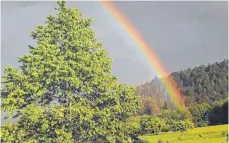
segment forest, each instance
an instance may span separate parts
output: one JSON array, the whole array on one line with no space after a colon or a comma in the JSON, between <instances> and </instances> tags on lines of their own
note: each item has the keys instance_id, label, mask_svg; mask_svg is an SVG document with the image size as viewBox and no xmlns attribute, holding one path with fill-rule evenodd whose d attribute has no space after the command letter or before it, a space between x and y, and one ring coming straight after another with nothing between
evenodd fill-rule
<instances>
[{"instance_id":1,"label":"forest","mask_svg":"<svg viewBox=\"0 0 229 143\"><path fill-rule=\"evenodd\" d=\"M197 67L176 72L170 74L177 83L177 87L181 93L185 101L186 106L191 114L191 121L195 127L202 127L206 126L215 125L228 124L228 65L228 60L226 59L221 62L217 62L212 64L204 65ZM143 121L146 115L148 119L149 118L159 118L169 124L171 124L165 121L168 121L174 120L178 122L184 122L184 119L188 119L185 115L183 109L178 109L174 106L169 97L165 89L161 83L159 78L155 77L154 79L141 85L137 86L137 95L139 95L141 100L141 108L138 115ZM154 133L154 130L149 132ZM147 132L143 132L144 135Z\"/></svg>"},{"instance_id":2,"label":"forest","mask_svg":"<svg viewBox=\"0 0 229 143\"><path fill-rule=\"evenodd\" d=\"M181 108L177 108L170 99L160 79L156 77L150 81L136 87L136 92L139 97L140 95L140 108L139 112L129 119L128 127L132 134L132 138L139 142L138 136L148 134L157 135L163 132L167 132L171 131L174 132L185 131L189 129L208 126L228 124L228 60L226 59L221 62L217 62L212 64L204 65L190 69L191 68L177 72L172 73L168 76L171 77L176 81L176 85L182 95L185 102L185 106L187 107L188 111ZM186 115L190 114L190 116Z\"/></svg>"}]
</instances>

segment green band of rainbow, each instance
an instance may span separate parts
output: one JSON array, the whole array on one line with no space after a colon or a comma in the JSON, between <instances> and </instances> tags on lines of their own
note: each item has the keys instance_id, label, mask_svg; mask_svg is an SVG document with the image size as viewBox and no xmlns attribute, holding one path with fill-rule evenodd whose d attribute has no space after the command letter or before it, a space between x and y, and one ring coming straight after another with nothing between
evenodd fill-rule
<instances>
[{"instance_id":1,"label":"green band of rainbow","mask_svg":"<svg viewBox=\"0 0 229 143\"><path fill-rule=\"evenodd\" d=\"M158 76L161 77L169 75L169 74L159 59L156 54L153 50L147 43L136 29L122 13L110 2L108 1L101 1L101 2L111 14L115 17L125 30L132 38L136 43L144 55L145 55L149 62L155 70ZM164 86L166 89L172 101L176 107L182 107L184 106L184 102L182 97L176 86L176 82L171 78L173 77L169 77L167 78L161 78L161 81Z\"/></svg>"}]
</instances>

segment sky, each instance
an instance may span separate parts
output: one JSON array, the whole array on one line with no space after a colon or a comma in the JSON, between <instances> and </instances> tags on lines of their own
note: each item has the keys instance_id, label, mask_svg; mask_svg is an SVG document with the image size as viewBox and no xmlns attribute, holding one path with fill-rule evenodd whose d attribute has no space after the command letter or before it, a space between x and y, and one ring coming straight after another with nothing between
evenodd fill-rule
<instances>
[{"instance_id":1,"label":"sky","mask_svg":"<svg viewBox=\"0 0 229 143\"><path fill-rule=\"evenodd\" d=\"M116 6L131 22L154 50L168 71L173 72L188 68L192 68L204 64L219 62L228 57L228 22L228 5L226 1L222 2L215 1L203 2L194 1L190 2L181 1L173 2L168 1L160 2L153 1L137 2L131 2L118 1L113 2ZM78 9L83 13L85 18L92 18L93 22L92 27L95 32L97 38L108 52L109 57L113 58L113 75L119 76L119 81L125 83L134 85L143 83L150 80L156 76L155 70L146 59L146 57L140 52L139 48L130 36L100 2L78 1L67 2L69 7L73 7ZM6 66L12 66L17 67L19 66L17 57L25 54L29 52L28 45L36 45L30 36L30 31L35 29L36 26L43 24L45 17L49 14L56 14L54 9L57 5L55 1L46 2L42 1L6 2L1 2L1 38L1 74Z\"/></svg>"}]
</instances>

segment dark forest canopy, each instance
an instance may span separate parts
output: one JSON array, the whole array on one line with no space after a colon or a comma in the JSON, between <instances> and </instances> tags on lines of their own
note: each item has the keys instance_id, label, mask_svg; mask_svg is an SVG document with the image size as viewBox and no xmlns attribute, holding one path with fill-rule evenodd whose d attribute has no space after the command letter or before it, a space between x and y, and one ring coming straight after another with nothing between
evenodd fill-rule
<instances>
[{"instance_id":1,"label":"dark forest canopy","mask_svg":"<svg viewBox=\"0 0 229 143\"><path fill-rule=\"evenodd\" d=\"M228 92L228 60L225 59L221 62L217 62L212 64L204 65L190 69L191 68L170 74L177 83L177 87L180 91L185 101L186 105L189 109L192 115L194 122L196 126L202 126L219 124L223 124L227 123L228 101L227 102ZM159 115L164 113L164 110L171 110L175 109L174 105L170 100L168 95L165 89L160 82L160 79L156 77L155 79L142 85L137 86L137 93L141 98L142 107L140 113L142 115ZM178 117L178 112L170 114L176 114ZM168 114L165 116L169 116Z\"/></svg>"},{"instance_id":2,"label":"dark forest canopy","mask_svg":"<svg viewBox=\"0 0 229 143\"><path fill-rule=\"evenodd\" d=\"M180 89L180 92L185 96L190 97L190 98L198 103L207 102L213 102L218 100L227 98L228 94L228 60L225 60L219 63L217 62L213 64L208 64L207 66L203 65L199 67L197 67L193 69L189 69L178 72L172 73L172 75L176 81Z\"/></svg>"},{"instance_id":3,"label":"dark forest canopy","mask_svg":"<svg viewBox=\"0 0 229 143\"><path fill-rule=\"evenodd\" d=\"M170 74L176 82L179 89L182 95L186 97L185 99L190 102L195 102L199 103L208 102L213 102L218 100L227 98L228 94L228 59L227 61L226 59L221 62L217 62L213 64L204 65L191 69L181 70L181 71ZM137 93L142 97L154 97L155 100L159 103L163 101L169 101L169 97L167 95L166 91L163 86L160 82L160 79L156 77L155 79L142 85L137 86Z\"/></svg>"}]
</instances>

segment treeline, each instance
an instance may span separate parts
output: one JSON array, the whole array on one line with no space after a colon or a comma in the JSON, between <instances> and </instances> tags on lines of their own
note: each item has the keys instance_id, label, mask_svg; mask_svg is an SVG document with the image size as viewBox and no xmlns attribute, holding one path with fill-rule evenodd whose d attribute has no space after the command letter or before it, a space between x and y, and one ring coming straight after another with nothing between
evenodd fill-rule
<instances>
[{"instance_id":1,"label":"treeline","mask_svg":"<svg viewBox=\"0 0 229 143\"><path fill-rule=\"evenodd\" d=\"M204 65L191 69L183 70L179 72L175 72L170 75L176 81L177 85L176 85L183 97L186 105L191 113L191 117L196 127L211 125L224 124L228 123L228 97L228 60L224 60L219 63L217 62L213 64ZM163 112L169 110L177 110L173 104L170 100L169 97L161 83L159 78L152 79L153 80L142 85L137 86L137 93L141 98L141 109L139 115L146 115L157 116ZM180 116L177 112L175 116ZM173 114L170 111L169 114Z\"/></svg>"},{"instance_id":2,"label":"treeline","mask_svg":"<svg viewBox=\"0 0 229 143\"><path fill-rule=\"evenodd\" d=\"M127 121L126 127L131 137L134 142L137 142L138 138L140 135L153 134L155 135L160 133L162 132L166 132L173 131L175 132L182 131L180 132L185 131L194 127L192 122L187 119L183 118L183 120L180 120L178 116L178 118L174 116L171 119L171 116L167 116L166 114L173 111L169 110L171 111L166 111L161 113L156 116L145 115L143 116L138 116L131 118Z\"/></svg>"},{"instance_id":3,"label":"treeline","mask_svg":"<svg viewBox=\"0 0 229 143\"><path fill-rule=\"evenodd\" d=\"M209 125L213 125L228 124L228 99L224 99L226 100L221 100L211 103L203 103L199 104L197 103L193 103L189 106L189 110L192 115L193 122L194 122L197 127L201 127Z\"/></svg>"},{"instance_id":4,"label":"treeline","mask_svg":"<svg viewBox=\"0 0 229 143\"><path fill-rule=\"evenodd\" d=\"M208 64L207 66L203 65L199 67L197 67L193 69L189 69L178 72L172 73L171 75L178 85L181 93L182 95L187 96L189 101L193 101L199 103L208 102L208 103L216 101L227 98L228 94L228 60L225 60L219 63L217 62L213 64Z\"/></svg>"}]
</instances>

